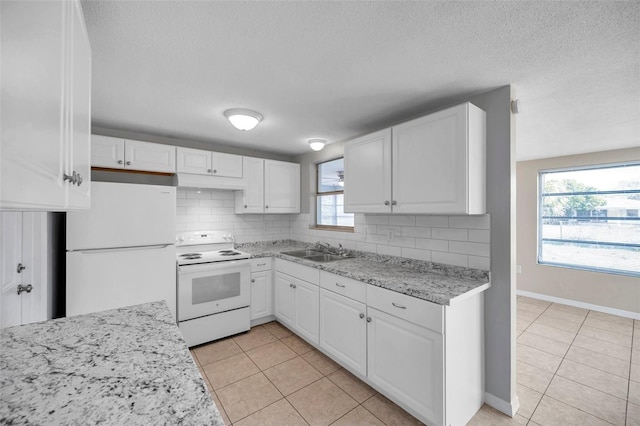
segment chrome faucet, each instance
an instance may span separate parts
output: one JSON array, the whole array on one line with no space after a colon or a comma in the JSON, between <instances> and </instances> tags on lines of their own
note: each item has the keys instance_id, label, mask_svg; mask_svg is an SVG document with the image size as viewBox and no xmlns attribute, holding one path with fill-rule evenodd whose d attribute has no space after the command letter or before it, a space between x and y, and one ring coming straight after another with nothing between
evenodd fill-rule
<instances>
[{"instance_id":1,"label":"chrome faucet","mask_svg":"<svg viewBox=\"0 0 640 426\"><path fill-rule=\"evenodd\" d=\"M328 243L323 243L318 241L315 245L319 248L324 252L330 253L331 251L332 246Z\"/></svg>"}]
</instances>

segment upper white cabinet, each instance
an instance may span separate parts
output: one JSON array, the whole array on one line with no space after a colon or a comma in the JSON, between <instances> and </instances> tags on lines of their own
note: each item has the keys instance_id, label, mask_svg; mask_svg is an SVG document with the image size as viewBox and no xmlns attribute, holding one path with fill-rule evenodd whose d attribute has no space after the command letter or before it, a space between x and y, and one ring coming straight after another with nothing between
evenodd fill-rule
<instances>
[{"instance_id":1,"label":"upper white cabinet","mask_svg":"<svg viewBox=\"0 0 640 426\"><path fill-rule=\"evenodd\" d=\"M241 178L243 175L243 157L239 155L220 153L203 150L177 147L177 173L186 173L227 177Z\"/></svg>"},{"instance_id":2,"label":"upper white cabinet","mask_svg":"<svg viewBox=\"0 0 640 426\"><path fill-rule=\"evenodd\" d=\"M116 138L97 135L91 135L92 144L91 165L95 167L146 171L168 173L175 173L175 168L176 150L174 146L154 143Z\"/></svg>"},{"instance_id":3,"label":"upper white cabinet","mask_svg":"<svg viewBox=\"0 0 640 426\"><path fill-rule=\"evenodd\" d=\"M236 192L236 203L235 210L236 214L245 213L300 213L300 164L248 157L243 157L243 176L245 183L245 190Z\"/></svg>"},{"instance_id":4,"label":"upper white cabinet","mask_svg":"<svg viewBox=\"0 0 640 426\"><path fill-rule=\"evenodd\" d=\"M485 214L485 151L486 137L485 112L470 103L466 103L432 114L347 142L344 149L345 167L345 211L364 213L441 214Z\"/></svg>"},{"instance_id":5,"label":"upper white cabinet","mask_svg":"<svg viewBox=\"0 0 640 426\"><path fill-rule=\"evenodd\" d=\"M25 2L0 2L0 18L2 59L0 72L1 82L0 210L64 210L88 208L90 204L90 161L91 52L80 3L75 1Z\"/></svg>"}]
</instances>

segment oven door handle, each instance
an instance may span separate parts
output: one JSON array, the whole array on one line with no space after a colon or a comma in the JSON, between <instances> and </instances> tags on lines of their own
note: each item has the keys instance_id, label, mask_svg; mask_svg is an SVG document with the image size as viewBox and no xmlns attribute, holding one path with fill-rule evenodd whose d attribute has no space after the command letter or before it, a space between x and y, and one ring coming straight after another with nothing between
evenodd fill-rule
<instances>
[{"instance_id":1,"label":"oven door handle","mask_svg":"<svg viewBox=\"0 0 640 426\"><path fill-rule=\"evenodd\" d=\"M189 272L212 271L221 270L233 268L242 268L248 266L250 267L251 262L247 259L243 259L241 260L237 260L207 263L194 264L178 266L178 272Z\"/></svg>"}]
</instances>

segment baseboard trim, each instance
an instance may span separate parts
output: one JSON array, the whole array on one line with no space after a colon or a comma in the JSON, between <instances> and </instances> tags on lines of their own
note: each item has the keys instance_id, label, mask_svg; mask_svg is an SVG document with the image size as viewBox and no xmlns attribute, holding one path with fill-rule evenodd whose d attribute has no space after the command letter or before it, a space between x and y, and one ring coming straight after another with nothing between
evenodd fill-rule
<instances>
[{"instance_id":1,"label":"baseboard trim","mask_svg":"<svg viewBox=\"0 0 640 426\"><path fill-rule=\"evenodd\" d=\"M640 313L629 311L598 305L567 299L542 294L521 290L517 290L517 295L548 301L591 310L614 315L640 320Z\"/></svg>"},{"instance_id":2,"label":"baseboard trim","mask_svg":"<svg viewBox=\"0 0 640 426\"><path fill-rule=\"evenodd\" d=\"M520 407L519 397L516 395L511 402L509 402L495 396L495 395L485 392L484 398L484 402L488 405L505 414L511 417L514 417Z\"/></svg>"}]
</instances>

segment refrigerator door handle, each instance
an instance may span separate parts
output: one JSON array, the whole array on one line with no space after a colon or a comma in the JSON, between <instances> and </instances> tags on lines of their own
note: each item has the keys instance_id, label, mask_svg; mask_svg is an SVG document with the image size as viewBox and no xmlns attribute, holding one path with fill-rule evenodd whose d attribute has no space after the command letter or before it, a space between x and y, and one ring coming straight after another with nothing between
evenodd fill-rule
<instances>
[{"instance_id":1,"label":"refrigerator door handle","mask_svg":"<svg viewBox=\"0 0 640 426\"><path fill-rule=\"evenodd\" d=\"M108 248L94 249L72 250L68 250L68 252L76 252L84 254L96 254L114 252L133 251L144 250L163 249L170 246L172 246L175 244L162 244L160 245L137 246L135 247L120 247Z\"/></svg>"}]
</instances>

